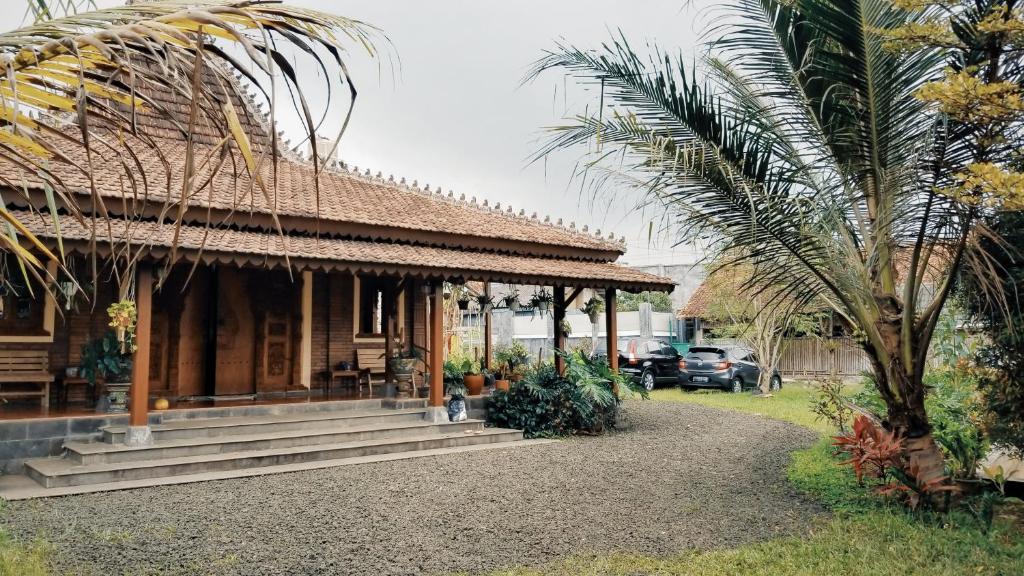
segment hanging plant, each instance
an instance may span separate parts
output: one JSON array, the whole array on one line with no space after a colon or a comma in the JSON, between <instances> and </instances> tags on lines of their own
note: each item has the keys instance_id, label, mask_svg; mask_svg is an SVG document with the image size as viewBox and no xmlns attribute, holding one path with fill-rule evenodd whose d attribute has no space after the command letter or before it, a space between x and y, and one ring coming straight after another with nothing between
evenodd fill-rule
<instances>
[{"instance_id":1,"label":"hanging plant","mask_svg":"<svg viewBox=\"0 0 1024 576\"><path fill-rule=\"evenodd\" d=\"M513 287L511 290L502 300L503 305L514 313L519 311L521 307L521 304L519 300L519 293L517 289Z\"/></svg>"},{"instance_id":2,"label":"hanging plant","mask_svg":"<svg viewBox=\"0 0 1024 576\"><path fill-rule=\"evenodd\" d=\"M492 297L488 295L484 294L477 295L477 303L482 314L486 314L490 313L494 306L494 301Z\"/></svg>"},{"instance_id":3,"label":"hanging plant","mask_svg":"<svg viewBox=\"0 0 1024 576\"><path fill-rule=\"evenodd\" d=\"M604 301L597 296L593 296L585 302L584 306L580 308L581 311L588 315L591 322L591 324L598 324L599 316L605 309Z\"/></svg>"},{"instance_id":4,"label":"hanging plant","mask_svg":"<svg viewBox=\"0 0 1024 576\"><path fill-rule=\"evenodd\" d=\"M107 310L110 320L109 326L113 328L121 345L121 349L122 353L135 352L136 348L135 339L135 333L137 318L137 309L134 301L128 300L122 300L110 305Z\"/></svg>"},{"instance_id":5,"label":"hanging plant","mask_svg":"<svg viewBox=\"0 0 1024 576\"><path fill-rule=\"evenodd\" d=\"M547 290L542 288L542 289L534 293L530 301L532 308L539 310L542 314L547 312L553 302L553 297Z\"/></svg>"}]
</instances>

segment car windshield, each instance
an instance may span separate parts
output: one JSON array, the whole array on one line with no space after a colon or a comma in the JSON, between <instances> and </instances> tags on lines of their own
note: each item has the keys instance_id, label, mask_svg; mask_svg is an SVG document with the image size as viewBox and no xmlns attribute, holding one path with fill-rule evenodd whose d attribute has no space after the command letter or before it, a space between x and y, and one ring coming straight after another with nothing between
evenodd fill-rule
<instances>
[{"instance_id":1,"label":"car windshield","mask_svg":"<svg viewBox=\"0 0 1024 576\"><path fill-rule=\"evenodd\" d=\"M718 348L704 348L696 347L690 349L687 356L690 358L696 358L704 361L721 359L725 357L724 351Z\"/></svg>"}]
</instances>

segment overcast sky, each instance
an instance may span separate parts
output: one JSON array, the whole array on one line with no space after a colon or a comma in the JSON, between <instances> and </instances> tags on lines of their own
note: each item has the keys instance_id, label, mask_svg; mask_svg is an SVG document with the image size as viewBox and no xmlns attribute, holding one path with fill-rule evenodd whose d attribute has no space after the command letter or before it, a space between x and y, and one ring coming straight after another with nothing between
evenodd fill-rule
<instances>
[{"instance_id":1,"label":"overcast sky","mask_svg":"<svg viewBox=\"0 0 1024 576\"><path fill-rule=\"evenodd\" d=\"M693 255L683 250L668 251L669 241L663 236L648 240L648 224L659 215L636 212L636 193L622 190L594 201L569 177L582 152L564 153L529 166L527 160L545 136L542 128L560 123L567 115L596 100L595 93L576 87L555 71L526 86L519 84L527 68L559 39L580 47L597 48L620 29L636 46L652 40L667 50L693 54L696 40L708 20L700 2L681 0L531 0L508 2L473 0L288 0L293 3L358 19L377 26L391 40L390 59L372 60L363 52L353 51L349 60L360 92L351 126L341 144L341 158L350 164L413 180L472 196L544 214L626 236L629 248L625 261L634 264L693 260ZM303 133L295 116L280 118L281 127L297 142ZM5 30L19 26L22 14L8 13L0 17ZM99 1L100 6L118 4L120 0Z\"/></svg>"}]
</instances>

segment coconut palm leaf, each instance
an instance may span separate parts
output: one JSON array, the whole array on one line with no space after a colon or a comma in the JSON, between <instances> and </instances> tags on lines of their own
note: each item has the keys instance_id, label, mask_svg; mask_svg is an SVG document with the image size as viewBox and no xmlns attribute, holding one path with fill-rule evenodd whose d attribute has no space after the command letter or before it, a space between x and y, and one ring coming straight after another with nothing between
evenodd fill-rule
<instances>
[{"instance_id":1,"label":"coconut palm leaf","mask_svg":"<svg viewBox=\"0 0 1024 576\"><path fill-rule=\"evenodd\" d=\"M588 169L628 173L624 178L602 178L616 184L631 181L676 216L680 238L709 244L721 254L739 254L753 272L743 289L784 286L773 295L797 306L823 298L863 330L864 345L882 373L880 389L890 406L905 407L920 402L927 344L956 272L976 234L976 211L935 192L949 183L950 169L966 157L955 126L915 96L922 86L941 77L947 54L940 49L903 53L885 50L882 30L928 20L930 12L898 10L889 0L739 0L711 32L708 57L692 65L655 47L644 57L621 35L595 51L561 43L537 62L527 75L528 80L554 68L601 90L602 106L556 128L537 156L580 145L590 146ZM927 430L927 423L902 421L912 430ZM719 265L734 265L727 257Z\"/></svg>"},{"instance_id":2,"label":"coconut palm leaf","mask_svg":"<svg viewBox=\"0 0 1024 576\"><path fill-rule=\"evenodd\" d=\"M123 180L119 211L129 218L152 197L161 197L162 213L180 224L185 204L224 167L242 166L269 207L274 207L276 177L267 178L266 166L276 166L279 144L275 130L259 137L243 126L257 126L262 121L256 103L269 105L271 119L275 113L274 84L281 81L289 88L316 158L323 158L314 136L323 118L316 121L302 93L307 89L288 59L295 50L329 72L324 83L347 86L350 99L341 124L344 131L356 93L345 62L350 45L374 55L377 30L359 21L267 0L166 0L143 2L45 20L0 35L0 162L8 167L0 182L15 190L23 175L33 187L49 187L58 204L81 220L93 219L94 248L103 232L97 223L106 215L109 196L99 193L94 175L101 157L104 171L120 172ZM161 146L169 135L153 128L154 122L139 122L142 115L162 121L187 145L186 165L172 168L185 174L181 189L170 191L171 179L149 179L141 155L154 155L170 168ZM105 240L131 263L140 255L107 228ZM192 137L200 126L215 135L215 145L197 146ZM89 181L88 190L73 189L67 182L70 169ZM188 101L190 108L184 115L168 106L167 101ZM8 199L32 208L29 197ZM25 230L18 230L32 245L39 242ZM258 96L249 96L249 88L257 88Z\"/></svg>"}]
</instances>

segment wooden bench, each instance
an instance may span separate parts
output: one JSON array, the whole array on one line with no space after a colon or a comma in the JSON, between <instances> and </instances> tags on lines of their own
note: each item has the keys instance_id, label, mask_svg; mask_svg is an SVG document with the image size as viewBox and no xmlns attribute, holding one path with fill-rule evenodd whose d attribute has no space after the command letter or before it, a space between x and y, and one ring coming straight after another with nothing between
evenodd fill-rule
<instances>
[{"instance_id":1,"label":"wooden bench","mask_svg":"<svg viewBox=\"0 0 1024 576\"><path fill-rule=\"evenodd\" d=\"M54 380L54 375L48 370L48 350L0 350L0 398L40 397L42 408L49 408L50 387ZM4 384L29 384L39 386L39 390L6 390Z\"/></svg>"},{"instance_id":2,"label":"wooden bench","mask_svg":"<svg viewBox=\"0 0 1024 576\"><path fill-rule=\"evenodd\" d=\"M356 356L357 368L361 373L364 380L369 389L370 395L373 396L373 385L385 383L386 364L385 353L384 349L357 349ZM359 388L360 396L362 392L362 384Z\"/></svg>"}]
</instances>

